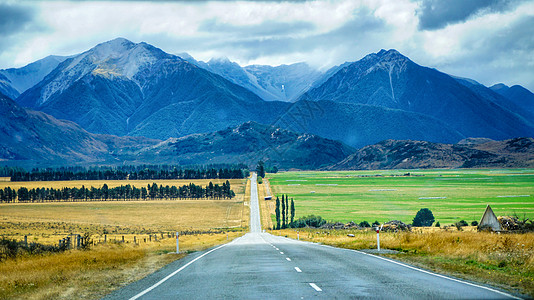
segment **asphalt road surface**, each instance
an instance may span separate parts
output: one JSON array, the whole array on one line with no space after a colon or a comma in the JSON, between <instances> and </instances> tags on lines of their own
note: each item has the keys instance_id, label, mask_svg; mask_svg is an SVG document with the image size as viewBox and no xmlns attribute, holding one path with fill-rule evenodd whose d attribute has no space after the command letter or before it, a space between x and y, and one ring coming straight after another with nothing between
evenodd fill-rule
<instances>
[{"instance_id":1,"label":"asphalt road surface","mask_svg":"<svg viewBox=\"0 0 534 300\"><path fill-rule=\"evenodd\" d=\"M380 299L510 299L515 297L491 288L470 283L422 270L391 260L361 252L337 248L306 242L297 241L261 232L255 174L251 180L251 232L227 244L194 254L173 263L153 274L110 295L107 299L305 299L309 298L342 299L369 298Z\"/></svg>"}]
</instances>

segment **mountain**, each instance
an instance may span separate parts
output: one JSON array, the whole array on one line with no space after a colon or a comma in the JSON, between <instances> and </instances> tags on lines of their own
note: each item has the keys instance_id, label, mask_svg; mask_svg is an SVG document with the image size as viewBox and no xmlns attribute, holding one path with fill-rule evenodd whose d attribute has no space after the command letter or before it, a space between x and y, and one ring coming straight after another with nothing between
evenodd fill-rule
<instances>
[{"instance_id":1,"label":"mountain","mask_svg":"<svg viewBox=\"0 0 534 300\"><path fill-rule=\"evenodd\" d=\"M0 70L0 81L2 76L6 78L15 92L6 93L0 89L4 95L6 95L13 99L14 99L27 90L39 82L63 61L69 57L63 56L55 56L51 55L42 59L29 64L21 68L13 68Z\"/></svg>"},{"instance_id":2,"label":"mountain","mask_svg":"<svg viewBox=\"0 0 534 300\"><path fill-rule=\"evenodd\" d=\"M58 118L74 121L90 132L118 135L141 135L160 139L200 132L209 132L264 116L258 114L256 104L261 105L264 101L253 93L232 83L220 76L198 67L174 55L168 54L157 48L145 43L134 43L125 39L119 38L108 42L100 44L89 50L64 61L39 83L16 99L21 105L48 113Z\"/></svg>"},{"instance_id":3,"label":"mountain","mask_svg":"<svg viewBox=\"0 0 534 300\"><path fill-rule=\"evenodd\" d=\"M305 132L341 141L351 146L358 148L387 139L417 139L438 142L446 142L453 143L464 138L464 136L443 122L429 116L418 113L384 107L361 104L336 102L332 101L309 101L301 100L291 105L277 120L273 125L299 132Z\"/></svg>"},{"instance_id":4,"label":"mountain","mask_svg":"<svg viewBox=\"0 0 534 300\"><path fill-rule=\"evenodd\" d=\"M268 165L286 169L294 168L299 169L316 169L339 161L352 153L354 149L339 142L308 134L300 134L275 127L252 122L247 122L238 126L211 133L196 134L178 138L169 139L157 145L143 149L138 154L141 159L156 157L161 161L183 164L242 163L255 166L258 160L262 160Z\"/></svg>"},{"instance_id":5,"label":"mountain","mask_svg":"<svg viewBox=\"0 0 534 300\"><path fill-rule=\"evenodd\" d=\"M497 84L489 88L490 89L506 98L523 110L528 112L534 116L534 93L523 87L519 85L515 85L511 87L505 86L507 85L500 83L502 84Z\"/></svg>"},{"instance_id":6,"label":"mountain","mask_svg":"<svg viewBox=\"0 0 534 300\"><path fill-rule=\"evenodd\" d=\"M163 142L142 137L123 137L90 133L71 121L59 120L45 113L23 108L6 96L0 94L0 159L4 164L30 167L45 166L112 164L168 164L175 163L184 165L191 164L230 163L238 162L254 165L262 158L267 164L281 168L315 169L336 163L356 150L339 142L308 134L299 134L286 130L253 122L248 122L235 127L216 132L190 135L178 139L172 138Z\"/></svg>"},{"instance_id":7,"label":"mountain","mask_svg":"<svg viewBox=\"0 0 534 300\"><path fill-rule=\"evenodd\" d=\"M281 65L276 67L264 65L254 65L243 67L227 58L215 58L207 62L197 61L187 53L183 53L178 55L191 63L221 76L235 84L239 85L251 91L266 101L276 101L293 102L301 95L311 87L314 82L322 76L322 73L312 68L305 63L299 63L288 65Z\"/></svg>"},{"instance_id":8,"label":"mountain","mask_svg":"<svg viewBox=\"0 0 534 300\"><path fill-rule=\"evenodd\" d=\"M263 98L268 101L278 100L283 101L293 102L313 85L313 83L321 77L322 73L312 68L307 63L297 63L289 65L272 66L260 65L252 65L244 67L244 68L248 73L253 75L258 85L266 91L266 94Z\"/></svg>"},{"instance_id":9,"label":"mountain","mask_svg":"<svg viewBox=\"0 0 534 300\"><path fill-rule=\"evenodd\" d=\"M18 97L19 93L13 86L11 81L0 72L0 93L7 96L12 99Z\"/></svg>"},{"instance_id":10,"label":"mountain","mask_svg":"<svg viewBox=\"0 0 534 300\"><path fill-rule=\"evenodd\" d=\"M341 69L320 86L308 91L299 99L316 101L321 100L329 100L337 102L365 104L384 107L418 113L438 119L464 136L481 137L487 137L495 139L503 139L520 136L534 136L534 126L531 120L526 119L494 102L479 95L450 76L433 69L419 66L395 50L383 51L368 55L359 61L347 65Z\"/></svg>"},{"instance_id":11,"label":"mountain","mask_svg":"<svg viewBox=\"0 0 534 300\"><path fill-rule=\"evenodd\" d=\"M534 120L534 109L528 109L525 105L521 106L490 88L483 85L474 80L470 79L455 77L453 76L458 82L468 88L474 93L481 98L491 101L503 108L509 111L514 113L523 118L524 122L528 122Z\"/></svg>"},{"instance_id":12,"label":"mountain","mask_svg":"<svg viewBox=\"0 0 534 300\"><path fill-rule=\"evenodd\" d=\"M365 146L342 161L326 169L333 170L385 169L445 168L534 168L534 138L516 138L502 141L462 141L456 144L440 144L423 141L401 140L387 140L374 145Z\"/></svg>"},{"instance_id":13,"label":"mountain","mask_svg":"<svg viewBox=\"0 0 534 300\"><path fill-rule=\"evenodd\" d=\"M96 163L121 163L124 155L133 153L133 151L147 146L156 144L158 141L145 138L118 137L103 135L96 135L86 131L76 124L70 121L60 120L41 112L22 108L7 96L0 94L0 141L0 161L18 164L26 164L34 166L41 164L48 166L52 165Z\"/></svg>"}]
</instances>

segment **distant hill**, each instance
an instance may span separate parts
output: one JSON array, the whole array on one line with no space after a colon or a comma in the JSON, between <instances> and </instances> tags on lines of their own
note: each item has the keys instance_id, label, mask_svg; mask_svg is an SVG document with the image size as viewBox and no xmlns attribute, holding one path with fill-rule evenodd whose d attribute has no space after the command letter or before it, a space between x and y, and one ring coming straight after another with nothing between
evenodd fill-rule
<instances>
[{"instance_id":1,"label":"distant hill","mask_svg":"<svg viewBox=\"0 0 534 300\"><path fill-rule=\"evenodd\" d=\"M418 113L438 119L465 136L486 137L496 139L503 139L521 136L534 136L534 127L532 120L528 120L471 90L450 76L433 69L419 66L395 50L383 50L375 54L370 54L359 61L347 65L339 70L321 85L305 93L300 99L317 101L322 100L330 100L336 102L364 104L384 107Z\"/></svg>"},{"instance_id":2,"label":"distant hill","mask_svg":"<svg viewBox=\"0 0 534 300\"><path fill-rule=\"evenodd\" d=\"M342 161L327 168L329 170L389 169L443 168L534 168L534 138L516 138L502 141L493 141L469 139L456 144L441 144L422 141L400 140L387 140L374 145L363 147Z\"/></svg>"},{"instance_id":3,"label":"distant hill","mask_svg":"<svg viewBox=\"0 0 534 300\"><path fill-rule=\"evenodd\" d=\"M255 166L258 160L262 160L268 165L284 169L294 168L299 169L315 169L326 166L339 161L352 153L354 149L339 142L308 134L300 134L275 127L252 122L248 122L241 125L212 133L196 134L178 138L172 138L154 146L145 148L138 152L138 158L145 161L155 158L160 161L182 164L206 164L229 163L242 163Z\"/></svg>"},{"instance_id":4,"label":"distant hill","mask_svg":"<svg viewBox=\"0 0 534 300\"><path fill-rule=\"evenodd\" d=\"M13 163L20 165L43 166L73 164L100 164L121 163L125 155L131 155L133 151L154 144L160 141L140 137L136 138L92 134L86 131L76 124L70 121L60 120L41 112L22 108L6 96L0 94L0 153L0 161Z\"/></svg>"}]
</instances>

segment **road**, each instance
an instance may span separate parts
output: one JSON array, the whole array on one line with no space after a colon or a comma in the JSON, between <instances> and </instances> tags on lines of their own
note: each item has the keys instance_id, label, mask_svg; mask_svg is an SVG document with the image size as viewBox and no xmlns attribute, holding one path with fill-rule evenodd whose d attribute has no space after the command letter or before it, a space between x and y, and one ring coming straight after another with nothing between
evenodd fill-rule
<instances>
[{"instance_id":1,"label":"road","mask_svg":"<svg viewBox=\"0 0 534 300\"><path fill-rule=\"evenodd\" d=\"M385 299L509 299L514 296L487 287L476 285L411 267L395 261L357 251L342 249L306 242L297 241L261 232L261 228L255 174L251 180L251 232L227 244L202 252L194 253L183 259L175 262L157 272L110 295L107 299L305 299L309 298L342 299L366 298Z\"/></svg>"}]
</instances>

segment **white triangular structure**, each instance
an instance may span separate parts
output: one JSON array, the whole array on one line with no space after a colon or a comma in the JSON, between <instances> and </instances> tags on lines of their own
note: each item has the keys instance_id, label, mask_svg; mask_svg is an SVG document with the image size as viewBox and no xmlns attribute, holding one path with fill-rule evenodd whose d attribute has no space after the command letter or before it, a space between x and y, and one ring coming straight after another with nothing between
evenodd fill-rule
<instances>
[{"instance_id":1,"label":"white triangular structure","mask_svg":"<svg viewBox=\"0 0 534 300\"><path fill-rule=\"evenodd\" d=\"M489 229L491 228L494 231L501 231L502 229L500 224L496 216L490 206L491 205L487 205L486 209L479 223L478 229Z\"/></svg>"}]
</instances>

